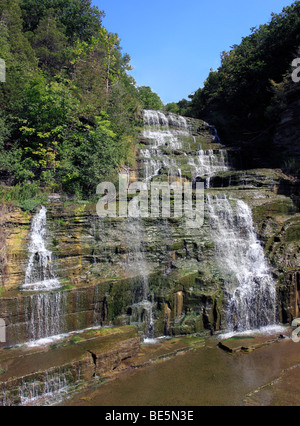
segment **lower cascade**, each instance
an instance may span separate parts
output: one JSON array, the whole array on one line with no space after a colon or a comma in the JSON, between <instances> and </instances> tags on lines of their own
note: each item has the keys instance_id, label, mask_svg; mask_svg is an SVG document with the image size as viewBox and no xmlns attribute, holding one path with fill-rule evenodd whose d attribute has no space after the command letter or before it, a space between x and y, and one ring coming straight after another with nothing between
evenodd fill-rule
<instances>
[{"instance_id":1,"label":"lower cascade","mask_svg":"<svg viewBox=\"0 0 300 426\"><path fill-rule=\"evenodd\" d=\"M144 332L147 339L153 338L154 327L153 316L153 304L151 300L151 296L149 286L149 273L147 270L147 264L143 249L143 224L141 219L129 218L127 222L127 228L130 234L130 240L129 245L132 251L130 254L128 261L129 266L139 278L137 283L139 287L138 301L132 305L131 323L134 324L136 323L145 325Z\"/></svg>"},{"instance_id":2,"label":"lower cascade","mask_svg":"<svg viewBox=\"0 0 300 426\"><path fill-rule=\"evenodd\" d=\"M238 200L234 200L235 210L226 196L207 196L207 202L210 226L215 244L217 261L225 279L225 290L227 299L226 316L228 326L230 330L235 331L251 330L275 324L277 319L276 310L276 285L266 261L263 249L255 233L251 210L245 202Z\"/></svg>"},{"instance_id":3,"label":"lower cascade","mask_svg":"<svg viewBox=\"0 0 300 426\"><path fill-rule=\"evenodd\" d=\"M52 405L62 401L67 397L70 390L75 384L80 382L81 378L80 373L80 369L73 371L63 367L54 368L28 378L23 378L17 389L12 392L7 390L1 395L0 393L0 404L3 406L11 406L16 405L25 406L40 405L42 401L42 405Z\"/></svg>"},{"instance_id":4,"label":"lower cascade","mask_svg":"<svg viewBox=\"0 0 300 426\"><path fill-rule=\"evenodd\" d=\"M66 302L66 296L61 292L57 292L53 293L47 293L29 296L25 312L27 320L27 341L34 341L64 333L65 329L64 319Z\"/></svg>"}]
</instances>

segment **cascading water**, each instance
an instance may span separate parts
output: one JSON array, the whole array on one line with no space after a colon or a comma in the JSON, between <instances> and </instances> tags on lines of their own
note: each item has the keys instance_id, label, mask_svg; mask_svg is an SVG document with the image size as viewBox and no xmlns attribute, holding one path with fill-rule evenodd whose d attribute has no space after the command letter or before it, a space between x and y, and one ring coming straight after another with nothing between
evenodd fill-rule
<instances>
[{"instance_id":1,"label":"cascading water","mask_svg":"<svg viewBox=\"0 0 300 426\"><path fill-rule=\"evenodd\" d=\"M186 118L170 113L165 114L159 111L144 110L144 129L142 137L145 142L145 146L140 151L140 155L142 159L142 177L146 183L159 175L164 175L170 181L174 179L178 179L182 181L182 167L188 173L194 182L199 178L206 180L206 187L210 187L210 178L220 172L228 170L227 161L225 151L221 149L216 145L214 150L210 149L204 150L194 134L193 128L189 124ZM141 248L141 240L143 233L143 222L141 219L137 222L133 223L129 221L129 227L132 226L132 239L131 244L135 258L135 266L139 265L137 273L142 281L144 290L143 302L133 305L133 318L142 318L142 322L146 323L147 337L152 337L153 331L153 306L149 292L148 277L146 271L146 260ZM219 140L214 139L219 143Z\"/></svg>"},{"instance_id":2,"label":"cascading water","mask_svg":"<svg viewBox=\"0 0 300 426\"><path fill-rule=\"evenodd\" d=\"M241 331L258 329L266 326L275 325L276 321L276 287L264 255L264 251L255 233L251 210L247 204L240 200L235 201L236 207L235 211L226 196L211 196L207 195L207 202L211 232L215 243L217 263L225 279L225 289L227 300L226 316L228 328L233 331Z\"/></svg>"},{"instance_id":3,"label":"cascading water","mask_svg":"<svg viewBox=\"0 0 300 426\"><path fill-rule=\"evenodd\" d=\"M169 154L177 150L183 149L182 138L191 137L186 119L182 117L171 114L166 115L161 112L148 110L144 110L144 127L143 138L148 140L151 144L148 149L143 149L140 151L144 164L144 177L147 182L159 174L162 169L173 169L177 177L181 177L181 170L174 158L170 158Z\"/></svg>"},{"instance_id":4,"label":"cascading water","mask_svg":"<svg viewBox=\"0 0 300 426\"><path fill-rule=\"evenodd\" d=\"M138 297L141 301L132 305L132 313L131 317L133 323L143 323L146 325L145 330L145 335L147 339L152 339L154 336L154 328L153 305L149 287L149 273L147 270L147 264L142 245L143 245L143 224L141 219L133 218L129 218L127 222L127 229L130 235L130 246L132 251L129 257L129 265L131 269L139 278L138 286L141 291Z\"/></svg>"},{"instance_id":5,"label":"cascading water","mask_svg":"<svg viewBox=\"0 0 300 426\"><path fill-rule=\"evenodd\" d=\"M276 324L276 291L275 284L265 258L263 249L257 238L254 228L251 210L242 200L235 201L236 209L232 207L226 196L218 196L214 197L207 195L207 203L211 232L216 248L216 255L218 263L226 282L225 290L227 299L226 314L227 325L230 330L250 330ZM169 170L174 174L174 169L180 170L176 176L182 176L181 167L190 166L192 181L205 180L207 189L210 188L211 178L219 173L229 171L226 149L216 146L210 146L205 149L200 142L196 151L190 148L196 146L196 138L192 133L185 118L171 114L165 114L154 111L144 111L144 123L145 127L143 137L151 144L140 154L144 160L145 177L148 181L154 177ZM221 144L216 129L211 128L214 139L213 144Z\"/></svg>"},{"instance_id":6,"label":"cascading water","mask_svg":"<svg viewBox=\"0 0 300 426\"><path fill-rule=\"evenodd\" d=\"M56 367L35 375L24 377L17 390L13 391L12 395L7 390L0 395L0 406L13 406L17 405L22 406L27 406L42 405L44 406L56 404L62 401L68 397L71 390L81 381L81 376L80 367L72 370L67 367Z\"/></svg>"},{"instance_id":7,"label":"cascading water","mask_svg":"<svg viewBox=\"0 0 300 426\"><path fill-rule=\"evenodd\" d=\"M210 182L211 178L218 173L228 171L227 159L225 154L223 150L218 150L217 154L212 150L206 150L200 149L197 153L196 160L193 156L189 161L189 164L194 167L195 175L205 177L206 179L206 188L210 188Z\"/></svg>"},{"instance_id":8,"label":"cascading water","mask_svg":"<svg viewBox=\"0 0 300 426\"><path fill-rule=\"evenodd\" d=\"M65 332L65 326L64 322L66 302L66 295L62 292L55 292L53 293L48 293L33 295L28 298L25 307L26 308L25 312L27 320L27 338L29 342L61 334Z\"/></svg>"},{"instance_id":9,"label":"cascading water","mask_svg":"<svg viewBox=\"0 0 300 426\"><path fill-rule=\"evenodd\" d=\"M210 187L210 180L215 174L229 170L227 163L226 152L222 149L212 149L204 150L199 143L197 152L187 155L184 150L190 150L191 141L196 145L196 139L189 127L187 120L183 117L168 113L167 115L160 112L146 110L144 113L144 127L143 138L150 142L150 146L140 150L144 165L144 177L147 182L165 170L169 170L176 177L182 178L182 171L180 166L174 157L174 154L183 156L180 160L181 165L187 164L191 170L193 179L200 177L206 179L206 186ZM220 139L215 137L215 142L220 143Z\"/></svg>"},{"instance_id":10,"label":"cascading water","mask_svg":"<svg viewBox=\"0 0 300 426\"><path fill-rule=\"evenodd\" d=\"M47 291L59 288L60 284L53 271L52 258L52 253L46 248L47 220L46 216L47 212L46 208L43 205L40 210L33 219L31 229L30 241L28 249L30 256L25 275L25 283L22 287L22 291Z\"/></svg>"},{"instance_id":11,"label":"cascading water","mask_svg":"<svg viewBox=\"0 0 300 426\"><path fill-rule=\"evenodd\" d=\"M27 332L27 342L37 341L37 340L60 334L65 331L64 319L65 315L65 303L66 296L60 291L54 291L61 287L60 282L56 277L53 270L52 259L52 254L46 247L47 225L47 210L43 205L33 219L31 228L29 248L28 248L30 255L25 275L25 283L22 287L23 291L38 293L25 297L25 312Z\"/></svg>"}]
</instances>

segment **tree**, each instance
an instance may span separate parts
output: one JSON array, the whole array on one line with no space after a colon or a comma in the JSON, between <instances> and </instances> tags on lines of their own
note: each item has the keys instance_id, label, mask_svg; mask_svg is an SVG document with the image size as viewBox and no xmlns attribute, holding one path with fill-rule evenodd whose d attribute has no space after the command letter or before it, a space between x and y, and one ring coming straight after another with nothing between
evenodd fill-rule
<instances>
[{"instance_id":1,"label":"tree","mask_svg":"<svg viewBox=\"0 0 300 426\"><path fill-rule=\"evenodd\" d=\"M40 21L48 15L49 8L50 9L54 10L57 19L66 29L66 35L71 45L77 38L81 41L88 41L91 37L96 36L100 29L101 29L102 19L105 15L96 7L91 5L93 1L89 0L19 0L23 15L23 19L24 31L35 32L39 25Z\"/></svg>"},{"instance_id":2,"label":"tree","mask_svg":"<svg viewBox=\"0 0 300 426\"><path fill-rule=\"evenodd\" d=\"M180 113L180 109L177 103L173 102L174 103L168 103L165 107L166 111L173 113L178 114Z\"/></svg>"},{"instance_id":3,"label":"tree","mask_svg":"<svg viewBox=\"0 0 300 426\"><path fill-rule=\"evenodd\" d=\"M7 82L0 85L0 176L4 181L15 185L14 196L22 198L22 206L35 206L40 197L34 197L35 201L26 203L26 197L33 193L27 189L34 186L35 192L62 191L80 196L94 195L99 182L104 179L114 180L118 176L119 167L131 164L135 154L141 103L146 107L162 109L163 105L159 97L148 88L137 89L135 80L127 73L131 69L130 57L122 52L118 35L109 32L102 24L104 13L92 5L92 0L2 0L0 4L0 57L5 60L7 68Z\"/></svg>"},{"instance_id":4,"label":"tree","mask_svg":"<svg viewBox=\"0 0 300 426\"><path fill-rule=\"evenodd\" d=\"M22 31L22 25L21 10L19 6L18 0L3 0L0 4L0 57L5 60L6 66L6 83L0 85L0 107L2 111L7 110L13 111L20 102L22 98L22 93L24 86L31 77L37 71L37 63L34 52Z\"/></svg>"},{"instance_id":5,"label":"tree","mask_svg":"<svg viewBox=\"0 0 300 426\"><path fill-rule=\"evenodd\" d=\"M93 195L98 184L105 180L113 179L119 166L121 165L122 153L119 148L119 142L116 134L112 131L110 121L105 113L100 116L95 118L95 122L94 126L87 125L80 131L74 132L71 139L65 139L62 147L63 156L62 158L63 166L60 170L61 180L65 191L72 193L76 192L82 195Z\"/></svg>"},{"instance_id":6,"label":"tree","mask_svg":"<svg viewBox=\"0 0 300 426\"><path fill-rule=\"evenodd\" d=\"M45 184L52 185L56 177L57 169L61 167L61 146L66 138L70 138L80 125L78 117L79 113L79 102L73 93L71 85L69 81L55 81L48 83L44 77L41 75L30 83L25 93L23 109L20 113L19 119L20 125L19 129L20 133L19 139L24 152L20 161L20 168L16 172L18 178L20 179L31 174Z\"/></svg>"},{"instance_id":7,"label":"tree","mask_svg":"<svg viewBox=\"0 0 300 426\"><path fill-rule=\"evenodd\" d=\"M164 108L163 102L162 102L160 98L157 94L153 92L151 88L147 86L140 86L142 87L138 87L138 98L141 104L141 107L144 109L160 110Z\"/></svg>"},{"instance_id":8,"label":"tree","mask_svg":"<svg viewBox=\"0 0 300 426\"><path fill-rule=\"evenodd\" d=\"M41 19L35 32L35 33L30 34L29 39L39 61L39 65L42 69L50 74L56 74L63 66L67 64L68 57L70 54L67 50L67 38L65 34L65 29L60 23L56 21L53 15L55 12L50 10L47 16Z\"/></svg>"}]
</instances>

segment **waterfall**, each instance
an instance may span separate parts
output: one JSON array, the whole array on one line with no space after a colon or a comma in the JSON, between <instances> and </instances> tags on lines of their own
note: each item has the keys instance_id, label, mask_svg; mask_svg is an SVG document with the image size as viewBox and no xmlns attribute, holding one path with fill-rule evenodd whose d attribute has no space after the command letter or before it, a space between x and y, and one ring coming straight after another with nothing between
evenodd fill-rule
<instances>
[{"instance_id":1,"label":"waterfall","mask_svg":"<svg viewBox=\"0 0 300 426\"><path fill-rule=\"evenodd\" d=\"M215 245L218 265L225 278L225 289L227 301L226 314L228 328L233 331L240 331L257 329L276 324L276 286L264 255L264 251L255 233L251 210L247 204L240 200L235 201L235 212L226 196L213 196L207 195L207 202L211 232Z\"/></svg>"},{"instance_id":2,"label":"waterfall","mask_svg":"<svg viewBox=\"0 0 300 426\"><path fill-rule=\"evenodd\" d=\"M51 369L25 377L12 390L8 389L2 388L0 392L0 406L46 406L53 405L65 400L81 379L80 367L73 368L73 371L68 367L55 367Z\"/></svg>"},{"instance_id":3,"label":"waterfall","mask_svg":"<svg viewBox=\"0 0 300 426\"><path fill-rule=\"evenodd\" d=\"M187 165L191 171L192 179L203 178L206 180L206 186L209 187L211 178L218 173L230 170L227 163L226 152L224 149L215 149L203 150L201 144L198 144L198 149L195 153L190 152L188 156L185 151L187 150L191 151L191 142L196 143L196 138L192 133L185 118L174 114L169 113L166 115L159 111L144 110L144 129L142 137L150 143L149 147L140 150L140 154L143 161L145 181L149 181L156 176L167 170L174 176L181 178L182 174L182 165ZM220 143L219 139L215 137L214 143Z\"/></svg>"},{"instance_id":4,"label":"waterfall","mask_svg":"<svg viewBox=\"0 0 300 426\"><path fill-rule=\"evenodd\" d=\"M52 292L60 287L60 282L55 276L52 263L52 254L46 247L47 225L47 210L43 205L40 210L35 215L32 222L28 250L30 255L25 275L25 284L20 288L24 291L35 292L42 292L25 298L25 319L27 335L27 342L34 341L63 333L65 329L64 321L65 315L66 296L61 292Z\"/></svg>"},{"instance_id":5,"label":"waterfall","mask_svg":"<svg viewBox=\"0 0 300 426\"><path fill-rule=\"evenodd\" d=\"M63 368L59 368L58 371L52 371L54 372L47 371L43 373L41 378L30 381L23 380L22 384L19 388L19 392L20 404L22 406L31 405L38 401L42 398L47 398L47 402L53 401L54 398L58 398L59 394L61 394L68 391L68 371L65 373Z\"/></svg>"},{"instance_id":6,"label":"waterfall","mask_svg":"<svg viewBox=\"0 0 300 426\"><path fill-rule=\"evenodd\" d=\"M143 139L147 141L147 147L140 150L140 154L143 164L143 177L144 181L149 182L155 177L161 174L165 174L169 179L175 178L182 179L182 172L181 163L187 163L187 159L184 150L186 143L190 144L194 139L186 119L178 115L170 113L165 114L159 111L144 110L144 130L142 134ZM149 288L149 273L147 270L147 264L143 246L144 227L142 219L128 219L128 229L130 233L131 261L130 266L135 272L139 278L139 284L141 285L143 294L139 295L140 301L132 306L132 321L146 324L146 329L145 334L148 339L154 338L154 305Z\"/></svg>"},{"instance_id":7,"label":"waterfall","mask_svg":"<svg viewBox=\"0 0 300 426\"><path fill-rule=\"evenodd\" d=\"M148 110L144 110L144 121L147 126L156 128L158 131L162 131L162 127L168 130L170 125L177 128L182 129L188 130L187 120L183 117L169 112L167 116L163 113L159 111Z\"/></svg>"},{"instance_id":8,"label":"waterfall","mask_svg":"<svg viewBox=\"0 0 300 426\"><path fill-rule=\"evenodd\" d=\"M197 153L196 158L192 156L189 160L189 165L193 166L194 172L194 180L198 177L206 177L206 189L210 188L210 181L213 176L221 172L224 172L229 170L227 163L226 155L223 150L217 150L216 152L213 150L206 150L200 149Z\"/></svg>"},{"instance_id":9,"label":"waterfall","mask_svg":"<svg viewBox=\"0 0 300 426\"><path fill-rule=\"evenodd\" d=\"M22 290L26 291L47 291L59 288L60 286L59 280L54 276L52 261L52 253L46 248L47 222L47 216L46 218L47 210L43 205L39 212L34 217L32 223L30 235L30 241L28 249L30 256L25 275L25 283L22 287Z\"/></svg>"},{"instance_id":10,"label":"waterfall","mask_svg":"<svg viewBox=\"0 0 300 426\"><path fill-rule=\"evenodd\" d=\"M150 339L154 337L154 325L153 304L149 286L149 272L147 268L147 264L143 246L144 234L143 223L141 219L133 218L129 218L127 222L127 227L130 237L130 244L131 252L129 258L129 265L131 269L138 277L140 289L141 290L138 296L139 302L132 305L132 313L131 318L132 322L140 324L143 323L146 325L145 330L145 334L146 338Z\"/></svg>"},{"instance_id":11,"label":"waterfall","mask_svg":"<svg viewBox=\"0 0 300 426\"><path fill-rule=\"evenodd\" d=\"M48 293L33 295L27 298L27 302L25 308L27 331L27 341L37 341L37 340L61 334L65 332L66 295L62 292L57 292L53 293Z\"/></svg>"},{"instance_id":12,"label":"waterfall","mask_svg":"<svg viewBox=\"0 0 300 426\"><path fill-rule=\"evenodd\" d=\"M144 130L141 137L145 142L145 146L139 151L142 162L142 178L145 182L149 182L158 175L162 175L170 181L175 178L182 181L183 171L195 182L200 178L206 180L206 187L210 187L210 179L217 173L229 170L225 150L217 145L212 149L203 149L187 119L175 114L156 111L144 110ZM132 306L132 318L134 322L146 322L146 337L152 337L154 324L153 305L149 291L149 287L147 271L147 265L142 245L142 239L144 234L143 225L143 219L138 220L129 220L128 224L131 236L130 244L133 252L134 260L130 266L136 273L142 283L143 293L142 301ZM220 142L216 137L207 145L212 145L215 141Z\"/></svg>"},{"instance_id":13,"label":"waterfall","mask_svg":"<svg viewBox=\"0 0 300 426\"><path fill-rule=\"evenodd\" d=\"M191 138L186 119L177 115L169 113L167 116L161 112L158 111L144 110L144 130L142 136L150 142L150 147L147 149L142 149L140 152L144 165L144 177L146 181L149 181L160 173L163 169L172 170L172 173L177 177L181 177L182 174L181 169L174 158L170 158L170 154L183 149L183 142L185 138Z\"/></svg>"}]
</instances>

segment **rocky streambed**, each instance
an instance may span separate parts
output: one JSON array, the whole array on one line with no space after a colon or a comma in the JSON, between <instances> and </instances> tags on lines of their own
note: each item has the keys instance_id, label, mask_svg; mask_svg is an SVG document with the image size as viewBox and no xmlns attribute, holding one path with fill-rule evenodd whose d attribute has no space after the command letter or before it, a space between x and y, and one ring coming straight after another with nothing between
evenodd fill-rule
<instances>
[{"instance_id":1,"label":"rocky streambed","mask_svg":"<svg viewBox=\"0 0 300 426\"><path fill-rule=\"evenodd\" d=\"M299 362L300 346L292 341L290 328L286 328L283 332L284 336L274 332L267 335L256 334L233 337L222 341L219 337L190 337L172 339L149 346L142 346L138 356L131 360L133 368L126 370L97 387L83 390L61 405L71 406L101 406L105 407L130 406L182 407L215 406L291 406L300 404L300 392L299 381L300 367ZM222 342L223 349L219 348Z\"/></svg>"}]
</instances>

